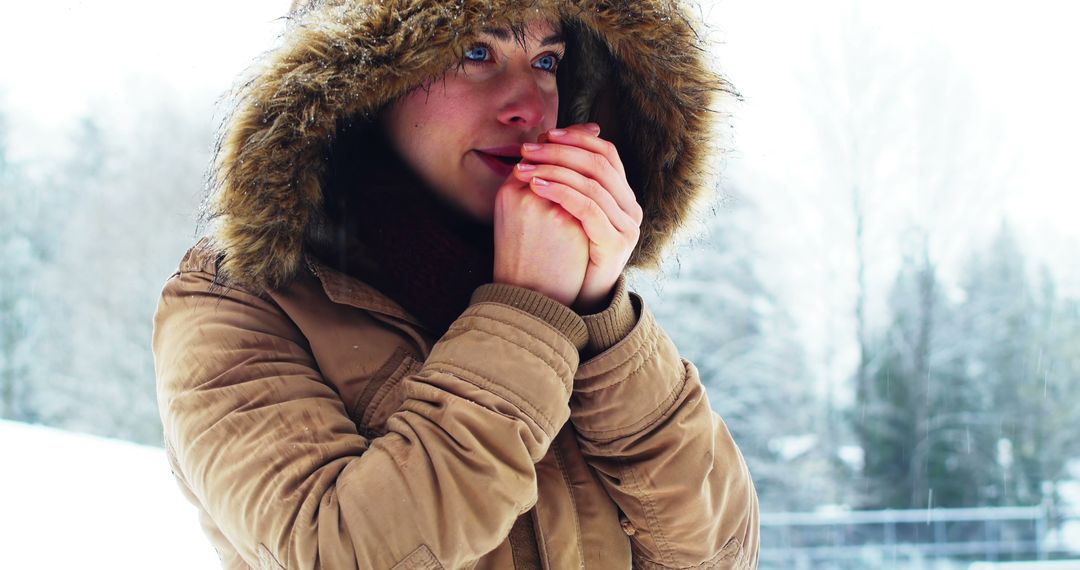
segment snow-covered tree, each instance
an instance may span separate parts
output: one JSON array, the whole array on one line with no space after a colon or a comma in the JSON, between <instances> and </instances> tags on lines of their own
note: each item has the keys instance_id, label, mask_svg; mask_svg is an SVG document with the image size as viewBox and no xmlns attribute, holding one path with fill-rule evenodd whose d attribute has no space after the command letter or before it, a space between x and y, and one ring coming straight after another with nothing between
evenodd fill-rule
<instances>
[{"instance_id":1,"label":"snow-covered tree","mask_svg":"<svg viewBox=\"0 0 1080 570\"><path fill-rule=\"evenodd\" d=\"M888 343L905 338L912 342L941 336L945 331L932 312L945 306L934 297L943 295L941 277L974 237L986 229L983 221L1004 186L1009 161L1001 159L992 121L980 116L980 102L965 81L961 68L945 54L919 43L897 41L877 32L875 12L855 1L835 4L835 33L824 34L800 64L798 97L817 137L807 142L808 172L781 197L769 203L800 229L795 261L809 283L817 283L819 294L812 301L822 304L811 337L821 344L815 351L826 393L830 455L838 478L844 472L838 454L853 432L863 449L864 465L872 472L883 450L866 448L869 435L894 429L887 425L863 425L885 419L874 412L882 403L883 361L896 357ZM844 497L860 504L896 504L905 493L903 504L921 505L931 501L925 462L922 471L907 470L911 488L857 487L860 496ZM936 344L909 347L904 364L910 373L929 370L933 381ZM912 429L928 429L934 411L913 409ZM919 251L904 259L904 234L915 234ZM910 307L895 307L897 291L911 289ZM924 457L933 440L912 451ZM872 497L878 490L898 497ZM912 324L897 324L900 314ZM926 389L912 396L926 397Z\"/></svg>"},{"instance_id":2,"label":"snow-covered tree","mask_svg":"<svg viewBox=\"0 0 1080 570\"><path fill-rule=\"evenodd\" d=\"M972 257L965 272L963 287L965 297L959 308L965 366L970 376L980 385L995 414L985 437L994 443L994 460L990 481L982 490L987 502L1000 505L1031 505L1041 501L1043 482L1056 482L1065 476L1065 463L1080 452L1080 374L1075 349L1080 330L1075 300L1058 299L1050 272L1045 271L1035 280L1017 239L1004 224L989 246Z\"/></svg>"},{"instance_id":3,"label":"snow-covered tree","mask_svg":"<svg viewBox=\"0 0 1080 570\"><path fill-rule=\"evenodd\" d=\"M1044 482L1054 483L1065 477L1065 463L1080 451L1080 366L1076 349L1080 328L1076 300L1059 299L1047 270L1038 281L1031 278L1026 257L1008 227L1003 225L990 244L971 254L958 295L947 295L939 272L927 255L909 257L897 278L890 302L891 324L870 352L870 384L865 402L852 413L862 415L855 424L866 458L863 506L871 508L900 508L1032 505L1042 501Z\"/></svg>"},{"instance_id":4,"label":"snow-covered tree","mask_svg":"<svg viewBox=\"0 0 1080 570\"><path fill-rule=\"evenodd\" d=\"M31 348L30 338L40 330L37 313L45 301L36 289L36 279L49 254L49 249L38 219L40 208L38 190L26 176L22 165L14 162L9 155L9 128L5 116L0 112L0 417L14 420L31 421L37 416L30 401L33 385L29 376L35 359Z\"/></svg>"},{"instance_id":5,"label":"snow-covered tree","mask_svg":"<svg viewBox=\"0 0 1080 570\"><path fill-rule=\"evenodd\" d=\"M43 333L36 338L35 351L39 356L34 383L37 388L34 403L42 422L74 430L160 445L161 428L157 410L150 342L153 315L162 285L175 268L185 249L194 243L196 214L211 142L209 109L193 108L166 91L152 87L138 99L148 103L121 110L104 103L74 129L69 142L70 150L58 163L49 182L52 194L66 198L54 201L48 211L64 220L49 227L58 246L56 255L42 273L40 289L51 301L42 311Z\"/></svg>"},{"instance_id":6,"label":"snow-covered tree","mask_svg":"<svg viewBox=\"0 0 1080 570\"><path fill-rule=\"evenodd\" d=\"M861 403L852 411L854 428L865 454L861 504L864 508L911 508L972 506L978 504L978 482L986 480L993 442L987 439L985 427L993 418L989 403L977 383L965 375L958 350L955 310L949 303L937 268L926 253L925 241L916 253L907 257L899 272L890 297L891 324L868 351L868 385Z\"/></svg>"},{"instance_id":7,"label":"snow-covered tree","mask_svg":"<svg viewBox=\"0 0 1080 570\"><path fill-rule=\"evenodd\" d=\"M832 483L824 466L818 432L821 422L818 404L793 323L759 276L758 264L763 262L755 246L753 231L755 208L746 197L733 196L712 218L706 236L683 248L673 262L666 265L658 281L638 287L660 323L672 337L683 356L695 363L707 388L712 406L722 415L738 441L754 477L764 510L798 510L814 507Z\"/></svg>"}]
</instances>

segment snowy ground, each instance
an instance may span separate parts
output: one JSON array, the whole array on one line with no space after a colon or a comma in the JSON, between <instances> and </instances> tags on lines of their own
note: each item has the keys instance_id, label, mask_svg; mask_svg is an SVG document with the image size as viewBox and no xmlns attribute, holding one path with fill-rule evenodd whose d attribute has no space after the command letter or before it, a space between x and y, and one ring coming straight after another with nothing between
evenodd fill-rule
<instances>
[{"instance_id":1,"label":"snowy ground","mask_svg":"<svg viewBox=\"0 0 1080 570\"><path fill-rule=\"evenodd\" d=\"M206 569L221 568L216 555L199 528L196 510L183 498L171 475L163 450L119 441L0 420L0 568L27 568Z\"/></svg>"},{"instance_id":2,"label":"snowy ground","mask_svg":"<svg viewBox=\"0 0 1080 570\"><path fill-rule=\"evenodd\" d=\"M183 498L172 477L163 450L127 442L0 420L0 569L21 568L208 569L221 568L215 553L199 528L196 510ZM1060 536L1048 537L1048 547L1080 544L1080 521L1069 521ZM1080 483L1058 488L1071 507L1080 506ZM1080 463L1076 461L1074 475L1080 478Z\"/></svg>"}]
</instances>

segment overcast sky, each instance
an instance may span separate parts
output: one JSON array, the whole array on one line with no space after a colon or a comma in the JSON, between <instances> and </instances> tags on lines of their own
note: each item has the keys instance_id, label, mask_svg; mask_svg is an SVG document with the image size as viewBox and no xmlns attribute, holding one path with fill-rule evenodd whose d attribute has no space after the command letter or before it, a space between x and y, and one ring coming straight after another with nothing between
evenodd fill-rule
<instances>
[{"instance_id":1,"label":"overcast sky","mask_svg":"<svg viewBox=\"0 0 1080 570\"><path fill-rule=\"evenodd\" d=\"M727 0L717 3L710 13L725 42L721 49L725 70L747 100L737 111L736 123L742 160L758 164L789 164L793 154L780 138L802 139L806 119L792 63L817 42L826 42L839 32L852 5L857 5L872 34L898 53L909 54L923 49L953 61L957 72L970 86L973 106L977 106L989 131L998 133L1001 157L1015 165L1005 196L993 199L1025 236L1036 240L1056 260L1072 259L1080 237L1080 189L1074 167L1080 154L1080 74L1075 72L1080 39L1074 28L1080 20L1080 4L1050 0L1026 2L972 1L855 2L836 0L820 2Z\"/></svg>"},{"instance_id":2,"label":"overcast sky","mask_svg":"<svg viewBox=\"0 0 1080 570\"><path fill-rule=\"evenodd\" d=\"M122 86L133 77L149 76L172 85L175 89L201 94L225 91L233 77L254 57L269 47L284 25L279 18L288 10L289 0L153 2L138 0L106 0L82 1L60 0L53 2L12 2L4 7L4 18L0 19L0 47L2 51L0 83L8 104L48 125L65 121L74 113L84 112L93 97L122 96Z\"/></svg>"}]
</instances>

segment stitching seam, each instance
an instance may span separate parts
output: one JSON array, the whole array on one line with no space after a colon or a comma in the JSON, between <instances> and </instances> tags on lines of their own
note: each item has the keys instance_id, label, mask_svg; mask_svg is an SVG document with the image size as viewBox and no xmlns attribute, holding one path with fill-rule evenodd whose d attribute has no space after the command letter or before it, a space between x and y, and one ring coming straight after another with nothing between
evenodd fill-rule
<instances>
[{"instance_id":1,"label":"stitching seam","mask_svg":"<svg viewBox=\"0 0 1080 570\"><path fill-rule=\"evenodd\" d=\"M748 568L747 552L742 547L740 539L732 537L718 553L709 559L695 565L689 566L673 567L664 565L635 554L634 567L644 570L703 570L717 568L719 563L729 561L735 561L739 568Z\"/></svg>"},{"instance_id":2,"label":"stitching seam","mask_svg":"<svg viewBox=\"0 0 1080 570\"><path fill-rule=\"evenodd\" d=\"M534 314L512 305L505 304L501 302L493 301L484 301L475 304L470 307L479 307L483 305L492 305L504 309L508 308L516 312L529 317L532 319L543 323L554 330L564 339L570 344L574 344L572 340L561 330L546 320ZM480 316L494 320L498 320L478 313L474 313L467 316L472 317ZM516 325L510 325L516 328L521 329L521 327Z\"/></svg>"},{"instance_id":3,"label":"stitching seam","mask_svg":"<svg viewBox=\"0 0 1080 570\"><path fill-rule=\"evenodd\" d=\"M527 413L531 412L530 416L537 416L545 422L545 432L552 434L554 422L543 412L529 404L528 400L513 390L502 385L481 374L455 365L451 363L440 363L431 367L435 371L442 372L460 380L464 381L501 397L510 404ZM499 387L504 389L515 397L519 402L511 401L491 387ZM454 367L457 371L447 369L447 367ZM470 378L466 376L473 376L476 378ZM530 417L535 422L536 418Z\"/></svg>"},{"instance_id":4,"label":"stitching seam","mask_svg":"<svg viewBox=\"0 0 1080 570\"><path fill-rule=\"evenodd\" d=\"M591 389L580 389L575 391L581 394L592 394L601 392L605 390L613 388L625 382L633 377L649 362L654 358L645 357L641 361L634 369L620 379L613 383ZM620 365L608 372L613 373L619 368L629 366L631 362L644 352L652 353L659 343L659 337L654 335L648 344L644 343ZM600 376L594 376L587 378L577 378L580 380L587 380L599 377Z\"/></svg>"},{"instance_id":5,"label":"stitching seam","mask_svg":"<svg viewBox=\"0 0 1080 570\"><path fill-rule=\"evenodd\" d=\"M572 368L568 360L564 357L561 351L543 339L536 336L530 333L521 327L510 322L485 315L479 314L473 314L466 318L487 320L502 324L518 330L534 339L549 348L553 353L559 357L562 362L568 369ZM482 329L470 329L455 323L450 329L451 331L460 330L464 332L472 330L484 330ZM493 336L497 336L500 338L505 338L488 331L484 331ZM533 353L533 354L547 363L547 359ZM554 370L550 363L548 365Z\"/></svg>"},{"instance_id":6,"label":"stitching seam","mask_svg":"<svg viewBox=\"0 0 1080 570\"><path fill-rule=\"evenodd\" d=\"M476 332L488 335L499 339L518 347L532 355L542 362L557 376L561 379L562 375L547 359L522 344L482 329L469 329L469 332ZM560 381L559 384L562 388L562 392L566 395L571 394L563 382Z\"/></svg>"},{"instance_id":7,"label":"stitching seam","mask_svg":"<svg viewBox=\"0 0 1080 570\"><path fill-rule=\"evenodd\" d=\"M379 398L384 386L391 380L394 374L401 366L408 354L404 348L398 346L382 365L370 377L367 384L356 398L352 410L354 417L360 418L361 423L365 423L369 420L368 416L375 400Z\"/></svg>"},{"instance_id":8,"label":"stitching seam","mask_svg":"<svg viewBox=\"0 0 1080 570\"><path fill-rule=\"evenodd\" d=\"M371 399L366 405L363 411L362 423L369 426L374 420L374 416L384 402L410 373L412 369L412 357L407 354L392 373L384 379L376 392Z\"/></svg>"},{"instance_id":9,"label":"stitching seam","mask_svg":"<svg viewBox=\"0 0 1080 570\"><path fill-rule=\"evenodd\" d=\"M659 331L654 330L642 339L632 353L619 363L606 370L598 372L588 376L582 376L577 379L586 381L616 373L621 368L628 366L631 361L639 356L641 353L653 351L659 343L660 339ZM594 390L604 389L601 387Z\"/></svg>"},{"instance_id":10,"label":"stitching seam","mask_svg":"<svg viewBox=\"0 0 1080 570\"><path fill-rule=\"evenodd\" d=\"M658 327L650 312L643 310L638 323L624 339L589 361L589 363L602 359L604 355L608 354L621 345L633 343L637 344L631 355L624 360L605 369L596 371L587 376L581 376L580 379L585 380L606 375L616 370L641 351L643 346L659 335ZM644 337L639 339L638 335Z\"/></svg>"},{"instance_id":11,"label":"stitching seam","mask_svg":"<svg viewBox=\"0 0 1080 570\"><path fill-rule=\"evenodd\" d=\"M646 491L641 481L641 476L636 469L626 464L622 464L623 470L630 475L633 482L631 486L637 491L637 498L642 507L643 512L649 525L648 531L653 535L661 559L670 561L671 555L667 546L667 541L655 512L655 508L650 497Z\"/></svg>"},{"instance_id":12,"label":"stitching seam","mask_svg":"<svg viewBox=\"0 0 1080 570\"><path fill-rule=\"evenodd\" d=\"M688 372L684 361L684 369L681 381L675 384L666 398L662 401L652 410L648 414L644 414L642 418L651 418L638 428L639 432L657 423L673 405L675 401L685 388L688 381ZM584 435L595 441L601 441L605 436L612 435L611 439L615 439L619 437L616 433L635 427L636 423L628 425L604 430L590 430L587 428L580 428L579 432ZM656 412L663 409L660 413Z\"/></svg>"},{"instance_id":13,"label":"stitching seam","mask_svg":"<svg viewBox=\"0 0 1080 570\"><path fill-rule=\"evenodd\" d=\"M569 494L573 517L575 532L575 536L579 553L584 554L579 513L575 496L574 497L573 486L569 478L562 452L559 447L558 436L551 446L554 452L554 456L562 478Z\"/></svg>"}]
</instances>

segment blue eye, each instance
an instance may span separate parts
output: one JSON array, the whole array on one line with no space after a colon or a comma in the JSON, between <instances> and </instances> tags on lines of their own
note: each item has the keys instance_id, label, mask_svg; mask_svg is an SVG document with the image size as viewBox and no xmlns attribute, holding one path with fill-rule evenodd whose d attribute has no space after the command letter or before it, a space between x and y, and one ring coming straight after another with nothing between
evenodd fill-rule
<instances>
[{"instance_id":1,"label":"blue eye","mask_svg":"<svg viewBox=\"0 0 1080 570\"><path fill-rule=\"evenodd\" d=\"M560 59L556 54L549 54L537 60L535 66L540 69L549 72L553 72L557 69Z\"/></svg>"},{"instance_id":2,"label":"blue eye","mask_svg":"<svg viewBox=\"0 0 1080 570\"><path fill-rule=\"evenodd\" d=\"M482 45L478 45L466 50L464 55L465 59L472 61L486 61L490 59L491 51L489 47Z\"/></svg>"}]
</instances>

